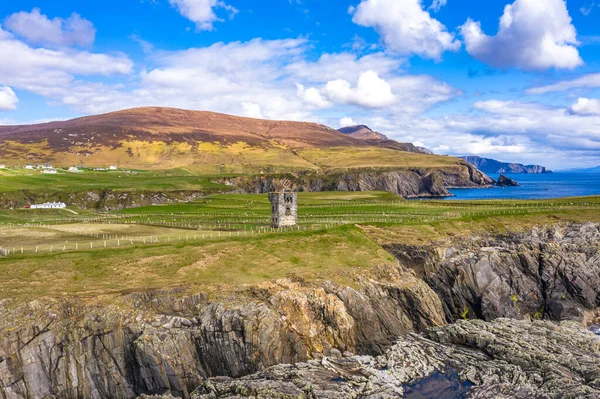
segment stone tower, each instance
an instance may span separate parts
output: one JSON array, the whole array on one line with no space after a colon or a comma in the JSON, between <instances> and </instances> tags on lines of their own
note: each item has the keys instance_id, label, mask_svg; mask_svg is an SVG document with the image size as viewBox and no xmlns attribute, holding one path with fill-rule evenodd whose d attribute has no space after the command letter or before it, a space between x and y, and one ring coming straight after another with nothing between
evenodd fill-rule
<instances>
[{"instance_id":1,"label":"stone tower","mask_svg":"<svg viewBox=\"0 0 600 399\"><path fill-rule=\"evenodd\" d=\"M298 196L296 192L273 192L269 194L269 199L272 205L272 227L277 228L294 226L297 225L298 217Z\"/></svg>"}]
</instances>

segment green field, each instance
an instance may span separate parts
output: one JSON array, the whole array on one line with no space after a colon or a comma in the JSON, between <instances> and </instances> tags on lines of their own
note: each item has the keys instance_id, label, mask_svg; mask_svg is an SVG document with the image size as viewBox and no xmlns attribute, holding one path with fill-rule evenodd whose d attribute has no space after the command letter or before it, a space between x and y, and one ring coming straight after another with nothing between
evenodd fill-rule
<instances>
[{"instance_id":1,"label":"green field","mask_svg":"<svg viewBox=\"0 0 600 399\"><path fill-rule=\"evenodd\" d=\"M225 187L211 182L211 176L195 176L184 170L179 169L164 171L100 171L86 170L81 173L72 173L60 169L57 174L45 174L38 170L15 169L0 169L0 193L25 190L77 191L94 189L121 190L133 191L138 190L158 191L179 190L192 190L203 191L220 188Z\"/></svg>"},{"instance_id":2,"label":"green field","mask_svg":"<svg viewBox=\"0 0 600 399\"><path fill-rule=\"evenodd\" d=\"M0 257L0 297L29 299L41 296L78 296L85 298L111 297L132 291L185 285L209 293L223 293L263 281L292 276L305 279L329 279L351 284L358 270L366 271L375 266L395 262L380 245L392 242L424 244L454 236L519 230L546 223L600 221L600 197L595 197L542 201L407 201L389 193L363 192L359 193L299 193L299 227L274 231L270 226L270 206L266 195L217 194L196 202L147 207L110 212L82 212L77 215L64 210L0 210L0 246L7 255Z\"/></svg>"}]
</instances>

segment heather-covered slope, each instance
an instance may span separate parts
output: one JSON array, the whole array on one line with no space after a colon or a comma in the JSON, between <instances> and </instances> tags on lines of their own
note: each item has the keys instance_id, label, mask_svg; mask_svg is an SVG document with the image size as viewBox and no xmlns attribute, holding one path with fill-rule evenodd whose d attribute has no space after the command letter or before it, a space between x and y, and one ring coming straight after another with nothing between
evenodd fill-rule
<instances>
[{"instance_id":1,"label":"heather-covered slope","mask_svg":"<svg viewBox=\"0 0 600 399\"><path fill-rule=\"evenodd\" d=\"M313 123L261 120L207 112L155 107L119 111L107 114L36 125L0 127L0 161L9 165L22 166L26 163L51 163L57 166L83 165L96 167L117 164L122 167L142 169L162 169L185 168L195 173L261 173L356 168L389 167L393 168L422 167L442 168L451 165L465 165L463 161L453 158L406 153L404 147L387 148L348 136L326 126ZM335 165L329 165L326 161L332 157L339 160Z\"/></svg>"}]
</instances>

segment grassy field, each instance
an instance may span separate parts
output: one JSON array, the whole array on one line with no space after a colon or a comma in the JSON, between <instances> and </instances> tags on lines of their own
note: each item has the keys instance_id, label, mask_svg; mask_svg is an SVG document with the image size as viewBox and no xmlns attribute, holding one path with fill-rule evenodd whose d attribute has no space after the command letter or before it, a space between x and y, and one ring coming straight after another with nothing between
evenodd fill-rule
<instances>
[{"instance_id":1,"label":"grassy field","mask_svg":"<svg viewBox=\"0 0 600 399\"><path fill-rule=\"evenodd\" d=\"M93 189L128 190L126 191L145 190L151 191L188 190L206 191L212 189L225 188L221 184L211 183L211 176L195 176L184 170L180 169L165 171L95 171L87 170L82 173L73 173L59 170L57 174L45 174L37 170L16 169L0 169L0 193L7 192L25 190L79 191Z\"/></svg>"},{"instance_id":2,"label":"grassy field","mask_svg":"<svg viewBox=\"0 0 600 399\"><path fill-rule=\"evenodd\" d=\"M0 247L11 252L0 259L0 298L29 299L42 296L79 296L83 298L111 297L132 291L185 285L204 292L222 293L262 281L291 276L307 279L329 279L350 285L357 270L368 270L375 266L395 261L380 245L392 242L424 244L462 235L497 233L519 230L546 223L600 221L600 197L574 198L540 201L407 201L390 193L369 192L365 193L299 193L299 227L277 231L270 228L270 206L266 195L244 195L224 194L214 195L197 202L139 208L105 213L87 212L75 214L64 211L0 211Z\"/></svg>"}]
</instances>

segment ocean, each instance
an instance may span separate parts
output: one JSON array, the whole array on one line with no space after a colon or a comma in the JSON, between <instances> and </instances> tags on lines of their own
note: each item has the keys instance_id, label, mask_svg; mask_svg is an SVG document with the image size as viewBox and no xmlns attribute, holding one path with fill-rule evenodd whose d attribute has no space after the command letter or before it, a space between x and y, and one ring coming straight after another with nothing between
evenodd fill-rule
<instances>
[{"instance_id":1,"label":"ocean","mask_svg":"<svg viewBox=\"0 0 600 399\"><path fill-rule=\"evenodd\" d=\"M487 189L450 189L449 191L456 196L447 199L454 200L493 199L547 199L579 196L600 195L600 174L580 173L554 173L550 174L506 174L506 176L512 178L521 185L518 187L495 187ZM490 175L490 177L497 179L500 175Z\"/></svg>"}]
</instances>

